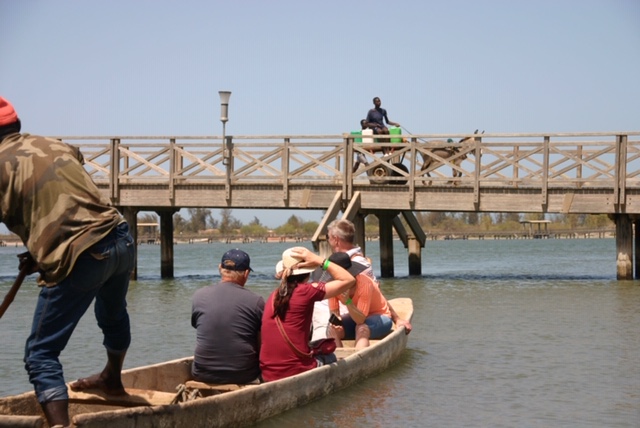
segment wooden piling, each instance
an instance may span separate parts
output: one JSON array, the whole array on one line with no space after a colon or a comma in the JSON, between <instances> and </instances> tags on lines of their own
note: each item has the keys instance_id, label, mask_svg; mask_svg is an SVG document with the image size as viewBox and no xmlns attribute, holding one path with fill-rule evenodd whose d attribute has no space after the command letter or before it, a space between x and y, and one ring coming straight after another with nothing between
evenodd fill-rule
<instances>
[{"instance_id":1,"label":"wooden piling","mask_svg":"<svg viewBox=\"0 0 640 428\"><path fill-rule=\"evenodd\" d=\"M393 223L393 218L397 215L396 213L390 214L386 214L378 213L380 240L379 239L380 250L381 278L389 278L394 277L393 237L392 231Z\"/></svg>"},{"instance_id":2,"label":"wooden piling","mask_svg":"<svg viewBox=\"0 0 640 428\"><path fill-rule=\"evenodd\" d=\"M159 211L158 214L160 218L160 226L161 234L160 232L161 256L161 278L174 278L174 254L173 243L174 241L173 216L174 211Z\"/></svg>"},{"instance_id":3,"label":"wooden piling","mask_svg":"<svg viewBox=\"0 0 640 428\"><path fill-rule=\"evenodd\" d=\"M633 250L632 227L632 223L628 214L615 214L616 234L616 240L617 260L616 264L618 280L629 280L633 279Z\"/></svg>"}]
</instances>

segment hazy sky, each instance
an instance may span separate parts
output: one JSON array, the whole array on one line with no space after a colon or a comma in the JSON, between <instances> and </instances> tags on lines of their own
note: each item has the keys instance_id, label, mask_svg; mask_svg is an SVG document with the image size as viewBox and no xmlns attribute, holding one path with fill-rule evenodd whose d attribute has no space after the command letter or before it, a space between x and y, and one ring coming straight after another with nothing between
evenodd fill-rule
<instances>
[{"instance_id":1,"label":"hazy sky","mask_svg":"<svg viewBox=\"0 0 640 428\"><path fill-rule=\"evenodd\" d=\"M467 133L479 128L489 132L581 132L639 131L640 123L640 0L438 1L196 1L122 1L0 0L0 94L12 101L22 121L24 132L47 135L221 135L219 90L232 90L227 134L246 135L277 134L339 134L356 129L377 95L392 121L399 122L410 133ZM322 212L233 210L233 215L247 223L256 215L268 226L278 226L292 214L319 221Z\"/></svg>"}]
</instances>

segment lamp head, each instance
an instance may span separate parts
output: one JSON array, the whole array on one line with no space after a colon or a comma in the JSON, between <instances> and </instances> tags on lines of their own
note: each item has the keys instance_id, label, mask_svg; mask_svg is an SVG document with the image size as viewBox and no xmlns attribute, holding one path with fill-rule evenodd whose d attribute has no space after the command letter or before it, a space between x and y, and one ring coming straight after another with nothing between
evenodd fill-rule
<instances>
[{"instance_id":1,"label":"lamp head","mask_svg":"<svg viewBox=\"0 0 640 428\"><path fill-rule=\"evenodd\" d=\"M228 121L228 110L229 100L231 95L231 91L219 91L220 100L221 104L221 115L220 120L224 123Z\"/></svg>"}]
</instances>

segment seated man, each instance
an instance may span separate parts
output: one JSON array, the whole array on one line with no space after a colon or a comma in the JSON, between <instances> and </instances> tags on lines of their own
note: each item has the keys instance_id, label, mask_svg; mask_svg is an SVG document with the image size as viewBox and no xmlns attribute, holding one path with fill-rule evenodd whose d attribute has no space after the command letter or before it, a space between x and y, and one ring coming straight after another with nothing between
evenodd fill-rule
<instances>
[{"instance_id":1,"label":"seated man","mask_svg":"<svg viewBox=\"0 0 640 428\"><path fill-rule=\"evenodd\" d=\"M351 260L347 253L338 252L331 255L330 260L347 270L356 278L356 284L346 292L336 297L329 299L329 309L342 324L329 324L328 335L335 338L338 348L342 346L341 339L355 339L355 346L358 350L369 346L369 339L378 339L384 337L392 330L392 315L386 299L370 276L365 273L367 266ZM348 310L347 314L340 315L339 303L344 304Z\"/></svg>"},{"instance_id":2,"label":"seated man","mask_svg":"<svg viewBox=\"0 0 640 428\"><path fill-rule=\"evenodd\" d=\"M373 272L371 261L368 257L365 257L360 247L355 244L355 225L350 221L346 219L336 219L327 226L327 239L332 252L346 252L354 263L356 262L366 267L364 274L368 275L373 281L377 288L378 282ZM412 329L410 321L401 319L390 304L387 302L392 316L392 320L396 326L404 326L406 335L410 333Z\"/></svg>"},{"instance_id":3,"label":"seated man","mask_svg":"<svg viewBox=\"0 0 640 428\"><path fill-rule=\"evenodd\" d=\"M196 330L197 334L192 371L193 378L197 381L216 384L237 384L258 383L260 378L259 361L261 321L265 303L263 298L244 287L251 271L249 254L234 248L225 253L218 268L221 276L221 282L197 290L193 295L191 323Z\"/></svg>"},{"instance_id":4,"label":"seated man","mask_svg":"<svg viewBox=\"0 0 640 428\"><path fill-rule=\"evenodd\" d=\"M356 157L356 161L353 166L353 174L357 171L361 164L367 167L368 163L368 162L364 154L358 152ZM361 119L360 123L362 130L369 129L371 129L366 119Z\"/></svg>"},{"instance_id":5,"label":"seated man","mask_svg":"<svg viewBox=\"0 0 640 428\"><path fill-rule=\"evenodd\" d=\"M385 123L393 126L400 127L400 124L389 120L385 109L381 108L381 101L379 97L373 98L374 108L370 109L365 120L368 128L373 129L374 134L379 135L389 135L390 133ZM381 143L389 143L390 139L383 139ZM387 154L388 148L384 148L383 153Z\"/></svg>"},{"instance_id":6,"label":"seated man","mask_svg":"<svg viewBox=\"0 0 640 428\"><path fill-rule=\"evenodd\" d=\"M381 108L381 101L379 97L375 97L373 100L374 108L370 109L365 120L370 128L373 129L375 134L389 134L389 131L384 122L393 126L399 127L402 126L398 123L390 121L388 118L386 109Z\"/></svg>"}]
</instances>

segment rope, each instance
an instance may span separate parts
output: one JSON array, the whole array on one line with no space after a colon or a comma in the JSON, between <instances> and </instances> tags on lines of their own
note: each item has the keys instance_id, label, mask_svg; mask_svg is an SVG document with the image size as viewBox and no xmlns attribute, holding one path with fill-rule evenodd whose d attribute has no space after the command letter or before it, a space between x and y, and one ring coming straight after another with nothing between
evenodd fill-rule
<instances>
[{"instance_id":1,"label":"rope","mask_svg":"<svg viewBox=\"0 0 640 428\"><path fill-rule=\"evenodd\" d=\"M182 402L186 402L195 400L197 398L201 398L202 396L201 392L196 388L192 389L188 388L185 384L179 384L176 388L177 392L170 404L176 404Z\"/></svg>"},{"instance_id":2,"label":"rope","mask_svg":"<svg viewBox=\"0 0 640 428\"><path fill-rule=\"evenodd\" d=\"M402 126L401 125L401 129L403 129L407 134L412 135L413 135L413 133L409 131L406 127ZM429 141L422 138L417 138L418 141L427 142Z\"/></svg>"}]
</instances>

